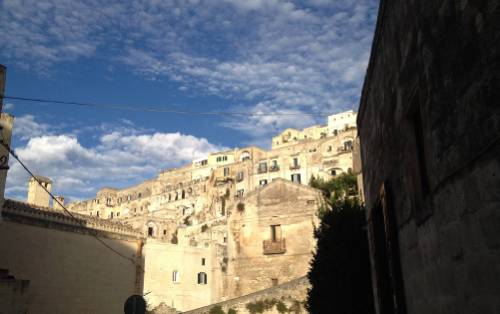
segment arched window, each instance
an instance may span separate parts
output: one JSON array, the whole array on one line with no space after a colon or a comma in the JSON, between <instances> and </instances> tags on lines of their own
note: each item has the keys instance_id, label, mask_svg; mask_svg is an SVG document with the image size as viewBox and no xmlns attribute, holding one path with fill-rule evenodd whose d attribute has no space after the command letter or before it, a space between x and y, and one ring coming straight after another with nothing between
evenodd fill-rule
<instances>
[{"instance_id":1,"label":"arched window","mask_svg":"<svg viewBox=\"0 0 500 314\"><path fill-rule=\"evenodd\" d=\"M203 272L199 272L201 273L198 273L198 284L207 284L207 274Z\"/></svg>"},{"instance_id":2,"label":"arched window","mask_svg":"<svg viewBox=\"0 0 500 314\"><path fill-rule=\"evenodd\" d=\"M172 273L172 282L177 283L180 281L179 272L176 270L175 269Z\"/></svg>"}]
</instances>

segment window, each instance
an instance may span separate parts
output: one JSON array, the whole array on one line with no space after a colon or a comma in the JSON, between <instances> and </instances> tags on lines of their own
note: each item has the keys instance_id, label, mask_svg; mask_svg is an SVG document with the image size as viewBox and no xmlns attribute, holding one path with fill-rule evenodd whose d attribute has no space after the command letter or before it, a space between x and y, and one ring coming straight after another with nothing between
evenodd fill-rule
<instances>
[{"instance_id":1,"label":"window","mask_svg":"<svg viewBox=\"0 0 500 314\"><path fill-rule=\"evenodd\" d=\"M345 142L344 143L344 150L349 151L350 149L351 151L353 147L353 143L352 140L350 140Z\"/></svg>"},{"instance_id":2,"label":"window","mask_svg":"<svg viewBox=\"0 0 500 314\"><path fill-rule=\"evenodd\" d=\"M282 234L281 233L281 225L272 225L270 226L271 232L271 240L272 242L276 242L281 239Z\"/></svg>"},{"instance_id":3,"label":"window","mask_svg":"<svg viewBox=\"0 0 500 314\"><path fill-rule=\"evenodd\" d=\"M267 184L267 180L265 179L261 180L259 182L260 187L261 186L265 186Z\"/></svg>"},{"instance_id":4,"label":"window","mask_svg":"<svg viewBox=\"0 0 500 314\"><path fill-rule=\"evenodd\" d=\"M258 167L258 171L259 173L262 172L266 172L267 170L267 164L266 162L263 162L259 163Z\"/></svg>"},{"instance_id":5,"label":"window","mask_svg":"<svg viewBox=\"0 0 500 314\"><path fill-rule=\"evenodd\" d=\"M301 182L301 175L299 174L292 174L291 177L292 182L302 183Z\"/></svg>"},{"instance_id":6,"label":"window","mask_svg":"<svg viewBox=\"0 0 500 314\"><path fill-rule=\"evenodd\" d=\"M151 237L153 236L153 227L148 227L148 236Z\"/></svg>"},{"instance_id":7,"label":"window","mask_svg":"<svg viewBox=\"0 0 500 314\"><path fill-rule=\"evenodd\" d=\"M203 272L199 272L197 278L198 276L198 284L207 284L207 274Z\"/></svg>"},{"instance_id":8,"label":"window","mask_svg":"<svg viewBox=\"0 0 500 314\"><path fill-rule=\"evenodd\" d=\"M243 171L239 171L241 172L238 172L237 177L237 181L242 181L244 179L244 175Z\"/></svg>"},{"instance_id":9,"label":"window","mask_svg":"<svg viewBox=\"0 0 500 314\"><path fill-rule=\"evenodd\" d=\"M201 261L201 265L205 266L206 262L205 258L202 258Z\"/></svg>"},{"instance_id":10,"label":"window","mask_svg":"<svg viewBox=\"0 0 500 314\"><path fill-rule=\"evenodd\" d=\"M229 176L229 167L225 167L223 171L224 171L224 176Z\"/></svg>"},{"instance_id":11,"label":"window","mask_svg":"<svg viewBox=\"0 0 500 314\"><path fill-rule=\"evenodd\" d=\"M179 277L179 272L176 270L175 269L172 273L172 282L177 283L178 283L180 278Z\"/></svg>"}]
</instances>

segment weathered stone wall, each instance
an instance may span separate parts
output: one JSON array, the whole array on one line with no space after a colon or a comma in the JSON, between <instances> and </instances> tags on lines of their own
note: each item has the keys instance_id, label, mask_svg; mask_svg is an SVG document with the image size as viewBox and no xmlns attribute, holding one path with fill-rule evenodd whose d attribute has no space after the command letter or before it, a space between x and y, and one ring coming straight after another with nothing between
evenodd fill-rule
<instances>
[{"instance_id":1,"label":"weathered stone wall","mask_svg":"<svg viewBox=\"0 0 500 314\"><path fill-rule=\"evenodd\" d=\"M369 217L376 206L380 188L385 181L390 192L387 196L395 213L397 234L399 242L403 284L408 313L500 313L500 238L498 234L500 227L500 83L500 48L499 16L500 4L497 0L471 1L436 0L432 1L395 1L383 0L381 4L371 58L362 94L358 122L361 145L366 203Z\"/></svg>"},{"instance_id":2,"label":"weathered stone wall","mask_svg":"<svg viewBox=\"0 0 500 314\"><path fill-rule=\"evenodd\" d=\"M132 232L120 232L120 226L102 226L100 230L77 225L76 220L68 217L63 219L62 214L42 209L35 209L31 212L26 205L25 208L11 208L3 210L4 220L0 225L0 268L8 269L11 275L30 282L28 304L28 313L122 313L125 299L135 293L142 293L142 272L128 258L142 263L139 257L140 245ZM91 235L97 233L104 242L123 257L105 247ZM97 227L97 221L89 222ZM111 224L103 221L103 225Z\"/></svg>"},{"instance_id":3,"label":"weathered stone wall","mask_svg":"<svg viewBox=\"0 0 500 314\"><path fill-rule=\"evenodd\" d=\"M282 179L278 179L272 182L267 186L253 192L241 200L244 208L233 207L229 218L228 265L228 297L232 298L263 289L304 276L308 271L315 246L315 240L313 236L314 226L318 223L316 214L322 200L321 194L318 190ZM276 241L272 242L271 225L280 225L276 235Z\"/></svg>"},{"instance_id":4,"label":"weathered stone wall","mask_svg":"<svg viewBox=\"0 0 500 314\"><path fill-rule=\"evenodd\" d=\"M221 281L221 275L219 269L214 264L217 260L215 256L214 247L210 246L206 248L202 248L176 245L149 239L143 247L143 254L145 261L144 290L149 308L153 308L163 303L175 309L184 311L215 302L219 299L218 290L218 286ZM202 272L207 274L207 283L198 283L198 273ZM176 281L174 281L173 274L175 270L177 273Z\"/></svg>"},{"instance_id":5,"label":"weathered stone wall","mask_svg":"<svg viewBox=\"0 0 500 314\"><path fill-rule=\"evenodd\" d=\"M265 303L272 304L271 308L264 311L263 313L270 314L281 314L277 308L277 303L282 302L291 313L308 313L303 306L307 296L307 290L311 287L306 277L301 277L291 281L266 289L255 292L233 299L213 304L200 308L185 312L182 313L187 314L207 314L214 306L220 306L226 313L230 308L241 314L246 314L251 313L246 306L250 305L258 305L258 303Z\"/></svg>"},{"instance_id":6,"label":"weathered stone wall","mask_svg":"<svg viewBox=\"0 0 500 314\"><path fill-rule=\"evenodd\" d=\"M29 281L17 279L8 273L8 270L0 269L0 314L23 314L27 313L28 307L28 303Z\"/></svg>"}]
</instances>

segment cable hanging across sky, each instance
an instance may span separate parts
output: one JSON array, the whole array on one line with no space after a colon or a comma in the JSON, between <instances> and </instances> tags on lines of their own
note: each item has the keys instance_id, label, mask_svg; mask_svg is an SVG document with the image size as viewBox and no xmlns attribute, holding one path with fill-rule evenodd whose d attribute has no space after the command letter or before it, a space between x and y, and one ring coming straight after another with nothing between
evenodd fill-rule
<instances>
[{"instance_id":1,"label":"cable hanging across sky","mask_svg":"<svg viewBox=\"0 0 500 314\"><path fill-rule=\"evenodd\" d=\"M330 113L317 113L295 112L272 112L268 113L262 112L245 112L223 111L204 112L200 111L195 111L174 109L166 107L136 107L123 105L90 103L85 102L67 101L48 99L13 96L4 95L3 98L6 99L41 103L50 104L71 105L73 106L88 107L99 109L122 110L128 111L145 112L165 113L191 115L214 116L311 116L326 117L332 114Z\"/></svg>"}]
</instances>

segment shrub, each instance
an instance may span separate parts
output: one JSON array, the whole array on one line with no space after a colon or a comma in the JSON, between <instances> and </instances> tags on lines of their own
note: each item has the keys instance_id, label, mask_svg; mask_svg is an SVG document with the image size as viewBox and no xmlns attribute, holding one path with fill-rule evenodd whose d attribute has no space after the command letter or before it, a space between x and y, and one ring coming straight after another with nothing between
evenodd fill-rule
<instances>
[{"instance_id":1,"label":"shrub","mask_svg":"<svg viewBox=\"0 0 500 314\"><path fill-rule=\"evenodd\" d=\"M222 307L217 305L217 306L212 307L209 312L209 314L225 314L225 313L222 308Z\"/></svg>"},{"instance_id":2,"label":"shrub","mask_svg":"<svg viewBox=\"0 0 500 314\"><path fill-rule=\"evenodd\" d=\"M282 301L280 301L276 304L276 308L279 313L286 313L288 312L288 308L287 307Z\"/></svg>"}]
</instances>

